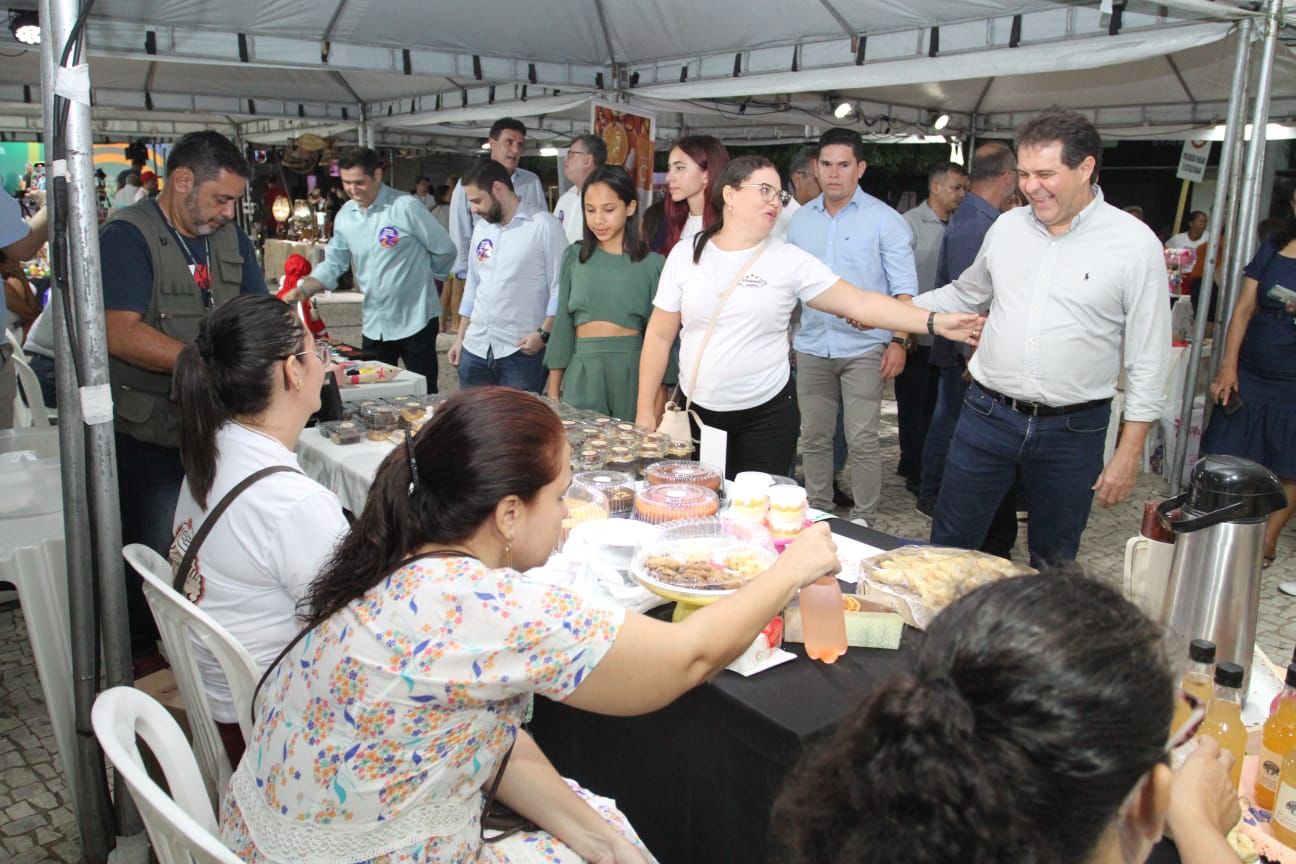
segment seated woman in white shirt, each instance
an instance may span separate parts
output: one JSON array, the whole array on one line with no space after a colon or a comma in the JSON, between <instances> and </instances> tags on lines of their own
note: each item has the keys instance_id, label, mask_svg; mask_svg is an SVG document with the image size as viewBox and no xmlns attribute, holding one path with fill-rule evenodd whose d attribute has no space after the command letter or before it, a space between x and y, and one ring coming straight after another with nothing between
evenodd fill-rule
<instances>
[{"instance_id":1,"label":"seated woman in white shirt","mask_svg":"<svg viewBox=\"0 0 1296 864\"><path fill-rule=\"evenodd\" d=\"M290 305L267 295L243 295L214 309L201 324L196 342L182 349L175 368L174 386L181 413L180 457L186 473L175 511L171 565L176 569L207 515L236 485L256 472L275 465L293 469L270 474L245 489L220 516L203 543L184 586L185 595L230 632L264 670L300 629L295 607L348 526L336 495L301 473L293 450L308 418L319 408L326 361ZM195 640L194 647L214 719L218 722L232 765L236 765L244 747L227 681L214 657Z\"/></svg>"},{"instance_id":2,"label":"seated woman in white shirt","mask_svg":"<svg viewBox=\"0 0 1296 864\"><path fill-rule=\"evenodd\" d=\"M974 314L933 314L881 294L856 289L808 252L770 235L788 195L774 166L761 156L742 156L727 163L715 185L711 203L720 216L690 244L680 243L670 252L663 270L641 353L636 425L651 430L658 422L652 398L661 384L672 342L680 334L679 384L703 423L727 432L726 476L750 470L784 474L794 455L801 422L788 357L787 336L792 313L798 302L872 327L909 332L925 332L975 344L983 319ZM739 279L708 340L707 328L722 296L735 279Z\"/></svg>"}]
</instances>

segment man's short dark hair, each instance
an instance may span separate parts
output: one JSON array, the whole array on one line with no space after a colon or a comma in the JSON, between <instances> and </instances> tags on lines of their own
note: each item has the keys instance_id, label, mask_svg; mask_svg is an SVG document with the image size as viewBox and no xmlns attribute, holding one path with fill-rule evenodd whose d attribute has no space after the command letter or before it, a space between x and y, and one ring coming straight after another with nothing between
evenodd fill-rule
<instances>
[{"instance_id":1,"label":"man's short dark hair","mask_svg":"<svg viewBox=\"0 0 1296 864\"><path fill-rule=\"evenodd\" d=\"M801 147L793 156L789 163L789 174L802 173L808 173L813 174L813 165L817 158L819 150L819 144L812 144Z\"/></svg>"},{"instance_id":2,"label":"man's short dark hair","mask_svg":"<svg viewBox=\"0 0 1296 864\"><path fill-rule=\"evenodd\" d=\"M851 147L857 161L864 161L864 150L862 141L858 133L842 128L832 128L822 134L818 142L818 151L828 146L843 145Z\"/></svg>"},{"instance_id":3,"label":"man's short dark hair","mask_svg":"<svg viewBox=\"0 0 1296 864\"><path fill-rule=\"evenodd\" d=\"M1003 142L993 141L978 146L974 152L969 177L972 183L996 179L1005 173L1016 169L1016 160L1011 148Z\"/></svg>"},{"instance_id":4,"label":"man's short dark hair","mask_svg":"<svg viewBox=\"0 0 1296 864\"><path fill-rule=\"evenodd\" d=\"M465 187L471 185L482 191L490 193L495 182L500 182L511 191L515 190L508 170L499 163L487 158L476 161L463 176L461 182Z\"/></svg>"},{"instance_id":5,"label":"man's short dark hair","mask_svg":"<svg viewBox=\"0 0 1296 864\"><path fill-rule=\"evenodd\" d=\"M166 175L171 178L177 169L186 168L190 170L199 184L218 179L222 170L227 170L248 180L252 174L250 166L237 146L225 136L211 129L186 134L172 148L166 162Z\"/></svg>"},{"instance_id":6,"label":"man's short dark hair","mask_svg":"<svg viewBox=\"0 0 1296 864\"><path fill-rule=\"evenodd\" d=\"M947 175L952 173L958 176L965 176L967 172L962 166L951 161L946 160L937 162L929 168L927 176L929 185L932 183L942 179Z\"/></svg>"},{"instance_id":7,"label":"man's short dark hair","mask_svg":"<svg viewBox=\"0 0 1296 864\"><path fill-rule=\"evenodd\" d=\"M1091 182L1097 182L1102 158L1102 141L1096 127L1082 114L1055 106L1046 110L1020 127L1015 134L1016 149L1020 152L1022 146L1045 147L1057 142L1062 145L1061 161L1069 168L1076 169L1086 157L1093 157L1095 163Z\"/></svg>"},{"instance_id":8,"label":"man's short dark hair","mask_svg":"<svg viewBox=\"0 0 1296 864\"><path fill-rule=\"evenodd\" d=\"M506 130L516 131L525 137L527 133L526 127L521 121L511 117L503 117L494 122L490 129L489 134L489 139L498 139L501 133Z\"/></svg>"},{"instance_id":9,"label":"man's short dark hair","mask_svg":"<svg viewBox=\"0 0 1296 864\"><path fill-rule=\"evenodd\" d=\"M381 164L377 152L367 147L357 147L346 150L338 160L339 170L351 169L357 167L361 167L366 175L373 177Z\"/></svg>"},{"instance_id":10,"label":"man's short dark hair","mask_svg":"<svg viewBox=\"0 0 1296 864\"><path fill-rule=\"evenodd\" d=\"M1208 220L1208 215L1205 211L1197 210L1189 211L1187 218L1187 223L1190 223L1200 216L1202 218Z\"/></svg>"},{"instance_id":11,"label":"man's short dark hair","mask_svg":"<svg viewBox=\"0 0 1296 864\"><path fill-rule=\"evenodd\" d=\"M607 159L607 146L605 141L599 136L592 134L584 134L573 139L572 145L582 144L587 152L593 157L594 167L599 168L605 166Z\"/></svg>"}]
</instances>

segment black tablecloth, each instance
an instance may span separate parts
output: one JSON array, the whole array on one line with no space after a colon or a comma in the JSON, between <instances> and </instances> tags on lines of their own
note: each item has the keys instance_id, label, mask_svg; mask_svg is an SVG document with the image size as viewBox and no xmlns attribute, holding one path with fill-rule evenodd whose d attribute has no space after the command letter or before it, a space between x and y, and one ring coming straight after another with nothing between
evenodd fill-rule
<instances>
[{"instance_id":1,"label":"black tablecloth","mask_svg":"<svg viewBox=\"0 0 1296 864\"><path fill-rule=\"evenodd\" d=\"M768 852L770 807L786 773L809 740L827 733L880 681L910 666L918 635L907 627L899 651L851 648L833 665L807 660L800 645L786 645L798 658L747 679L726 670L657 713L631 718L603 717L537 698L531 731L559 772L599 794L614 798L661 864L692 862L760 862ZM886 550L906 541L840 520L832 520L832 531Z\"/></svg>"}]
</instances>

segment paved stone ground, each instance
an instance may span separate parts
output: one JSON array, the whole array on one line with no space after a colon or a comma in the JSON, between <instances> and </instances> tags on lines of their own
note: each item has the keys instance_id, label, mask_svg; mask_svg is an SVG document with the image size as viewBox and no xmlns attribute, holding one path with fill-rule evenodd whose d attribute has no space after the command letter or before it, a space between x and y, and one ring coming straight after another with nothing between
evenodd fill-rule
<instances>
[{"instance_id":1,"label":"paved stone ground","mask_svg":"<svg viewBox=\"0 0 1296 864\"><path fill-rule=\"evenodd\" d=\"M55 746L32 660L20 609L12 603L0 607L0 847L6 855L3 864L78 861L80 852L75 821L59 771ZM1161 493L1161 478L1145 475L1128 503L1092 513L1081 547L1080 560L1094 576L1120 587L1125 541L1140 528L1143 501ZM1280 667L1286 664L1296 643L1296 600L1277 592L1278 582L1296 579L1296 536L1290 526L1279 546L1277 563L1265 572L1261 598L1258 643ZM905 490L902 479L889 470L884 473L880 514L875 527L884 532L925 540L931 523L914 509L914 497ZM898 459L894 401L883 401L882 456L885 466L894 466ZM458 388L453 369L445 363L443 353L439 381L443 394ZM1025 526L1019 534L1018 557L1025 559ZM442 336L442 352L449 344Z\"/></svg>"}]
</instances>

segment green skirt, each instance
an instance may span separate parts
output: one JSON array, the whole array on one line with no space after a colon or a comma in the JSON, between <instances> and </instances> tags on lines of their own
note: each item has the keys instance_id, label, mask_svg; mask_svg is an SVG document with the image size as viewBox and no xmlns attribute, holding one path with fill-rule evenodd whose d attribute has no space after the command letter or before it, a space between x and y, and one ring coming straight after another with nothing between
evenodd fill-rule
<instances>
[{"instance_id":1,"label":"green skirt","mask_svg":"<svg viewBox=\"0 0 1296 864\"><path fill-rule=\"evenodd\" d=\"M608 416L633 422L636 414L640 355L643 341L642 335L630 336L577 338L562 381L562 401L576 408L594 411Z\"/></svg>"}]
</instances>

